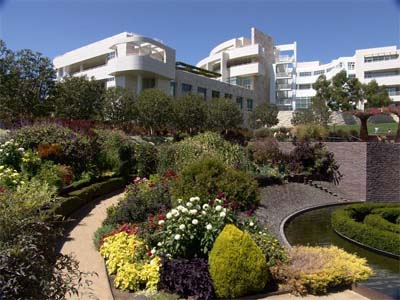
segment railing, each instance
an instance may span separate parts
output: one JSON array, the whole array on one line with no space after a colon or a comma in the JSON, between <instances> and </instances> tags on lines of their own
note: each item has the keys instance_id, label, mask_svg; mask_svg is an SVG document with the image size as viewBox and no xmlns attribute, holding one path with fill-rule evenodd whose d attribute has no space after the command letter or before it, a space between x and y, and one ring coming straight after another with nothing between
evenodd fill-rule
<instances>
[{"instance_id":1,"label":"railing","mask_svg":"<svg viewBox=\"0 0 400 300\"><path fill-rule=\"evenodd\" d=\"M283 56L279 56L279 61L277 62L290 62L294 60L294 57L293 56L285 55L281 55Z\"/></svg>"},{"instance_id":2,"label":"railing","mask_svg":"<svg viewBox=\"0 0 400 300\"><path fill-rule=\"evenodd\" d=\"M292 89L292 85L290 84L277 84L276 88L278 89L276 90L285 89Z\"/></svg>"},{"instance_id":3,"label":"railing","mask_svg":"<svg viewBox=\"0 0 400 300\"><path fill-rule=\"evenodd\" d=\"M396 96L400 95L400 91L389 91L388 94L390 96Z\"/></svg>"},{"instance_id":4,"label":"railing","mask_svg":"<svg viewBox=\"0 0 400 300\"><path fill-rule=\"evenodd\" d=\"M292 75L292 73L290 72L277 72L276 75L276 77L291 77Z\"/></svg>"}]
</instances>

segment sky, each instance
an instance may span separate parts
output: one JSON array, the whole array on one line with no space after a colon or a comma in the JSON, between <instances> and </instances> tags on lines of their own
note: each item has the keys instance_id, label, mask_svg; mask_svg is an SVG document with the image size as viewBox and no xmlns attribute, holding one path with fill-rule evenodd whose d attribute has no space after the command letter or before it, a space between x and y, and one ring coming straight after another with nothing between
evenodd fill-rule
<instances>
[{"instance_id":1,"label":"sky","mask_svg":"<svg viewBox=\"0 0 400 300\"><path fill-rule=\"evenodd\" d=\"M0 36L11 50L27 48L38 51L51 58L71 50L124 31L132 32L158 39L176 50L177 60L192 64L196 63L207 56L212 48L226 40L241 36L250 37L250 28L255 27L274 38L275 44L281 44L297 42L297 51L298 61L318 60L324 63L341 56L352 56L357 49L396 45L400 45L400 0L241 0L121 0L0 0Z\"/></svg>"}]
</instances>

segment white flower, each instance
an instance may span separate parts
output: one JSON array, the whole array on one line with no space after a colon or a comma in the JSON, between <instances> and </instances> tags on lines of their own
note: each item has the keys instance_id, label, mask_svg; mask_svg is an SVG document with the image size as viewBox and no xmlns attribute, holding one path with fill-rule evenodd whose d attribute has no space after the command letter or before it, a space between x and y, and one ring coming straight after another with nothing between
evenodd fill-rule
<instances>
[{"instance_id":1,"label":"white flower","mask_svg":"<svg viewBox=\"0 0 400 300\"><path fill-rule=\"evenodd\" d=\"M253 221L252 223L251 221L249 224L250 227L253 227L254 225Z\"/></svg>"},{"instance_id":2,"label":"white flower","mask_svg":"<svg viewBox=\"0 0 400 300\"><path fill-rule=\"evenodd\" d=\"M180 234L176 234L174 237L175 240L180 240L181 236Z\"/></svg>"},{"instance_id":3,"label":"white flower","mask_svg":"<svg viewBox=\"0 0 400 300\"><path fill-rule=\"evenodd\" d=\"M217 211L221 211L222 209L223 208L219 205L215 207L216 212Z\"/></svg>"},{"instance_id":4,"label":"white flower","mask_svg":"<svg viewBox=\"0 0 400 300\"><path fill-rule=\"evenodd\" d=\"M20 147L22 148L18 148L18 151L23 152L24 152L24 148Z\"/></svg>"},{"instance_id":5,"label":"white flower","mask_svg":"<svg viewBox=\"0 0 400 300\"><path fill-rule=\"evenodd\" d=\"M192 215L196 215L197 214L197 210L196 209L192 209L191 211L190 209L190 214Z\"/></svg>"},{"instance_id":6,"label":"white flower","mask_svg":"<svg viewBox=\"0 0 400 300\"><path fill-rule=\"evenodd\" d=\"M160 225L162 225L166 222L163 220L162 220L158 221L159 226Z\"/></svg>"},{"instance_id":7,"label":"white flower","mask_svg":"<svg viewBox=\"0 0 400 300\"><path fill-rule=\"evenodd\" d=\"M202 211L202 215L205 215L208 214L204 211Z\"/></svg>"},{"instance_id":8,"label":"white flower","mask_svg":"<svg viewBox=\"0 0 400 300\"><path fill-rule=\"evenodd\" d=\"M171 211L172 215L176 215L178 212L176 209L172 209Z\"/></svg>"},{"instance_id":9,"label":"white flower","mask_svg":"<svg viewBox=\"0 0 400 300\"><path fill-rule=\"evenodd\" d=\"M163 244L162 242L158 242L157 246L161 247Z\"/></svg>"},{"instance_id":10,"label":"white flower","mask_svg":"<svg viewBox=\"0 0 400 300\"><path fill-rule=\"evenodd\" d=\"M169 212L169 214L168 212L166 216L167 218L168 219L172 218L172 214Z\"/></svg>"},{"instance_id":11,"label":"white flower","mask_svg":"<svg viewBox=\"0 0 400 300\"><path fill-rule=\"evenodd\" d=\"M190 202L187 202L186 206L188 207L192 207L194 205Z\"/></svg>"},{"instance_id":12,"label":"white flower","mask_svg":"<svg viewBox=\"0 0 400 300\"><path fill-rule=\"evenodd\" d=\"M211 230L212 229L212 225L210 224L209 223L206 227L207 230Z\"/></svg>"},{"instance_id":13,"label":"white flower","mask_svg":"<svg viewBox=\"0 0 400 300\"><path fill-rule=\"evenodd\" d=\"M200 200L200 198L198 197L192 197L188 200L190 200L190 202L195 202Z\"/></svg>"},{"instance_id":14,"label":"white flower","mask_svg":"<svg viewBox=\"0 0 400 300\"><path fill-rule=\"evenodd\" d=\"M181 205L179 205L176 209L179 211L183 211L184 207Z\"/></svg>"},{"instance_id":15,"label":"white flower","mask_svg":"<svg viewBox=\"0 0 400 300\"><path fill-rule=\"evenodd\" d=\"M209 205L208 204L204 204L202 208L205 210L209 208Z\"/></svg>"},{"instance_id":16,"label":"white flower","mask_svg":"<svg viewBox=\"0 0 400 300\"><path fill-rule=\"evenodd\" d=\"M183 224L182 223L179 227L180 230L184 230L185 229L185 225Z\"/></svg>"},{"instance_id":17,"label":"white flower","mask_svg":"<svg viewBox=\"0 0 400 300\"><path fill-rule=\"evenodd\" d=\"M181 199L176 200L179 202L177 203L182 203L183 200Z\"/></svg>"},{"instance_id":18,"label":"white flower","mask_svg":"<svg viewBox=\"0 0 400 300\"><path fill-rule=\"evenodd\" d=\"M182 210L182 213L187 213L188 211L188 209L184 207Z\"/></svg>"},{"instance_id":19,"label":"white flower","mask_svg":"<svg viewBox=\"0 0 400 300\"><path fill-rule=\"evenodd\" d=\"M151 251L151 253L153 256L156 252L156 249L154 247Z\"/></svg>"},{"instance_id":20,"label":"white flower","mask_svg":"<svg viewBox=\"0 0 400 300\"><path fill-rule=\"evenodd\" d=\"M225 212L221 212L220 215L220 217L225 217L226 215L226 213Z\"/></svg>"},{"instance_id":21,"label":"white flower","mask_svg":"<svg viewBox=\"0 0 400 300\"><path fill-rule=\"evenodd\" d=\"M222 203L222 200L217 198L216 198L214 202L216 203L220 203L218 204Z\"/></svg>"},{"instance_id":22,"label":"white flower","mask_svg":"<svg viewBox=\"0 0 400 300\"><path fill-rule=\"evenodd\" d=\"M193 219L192 222L193 225L197 225L198 224L198 220L197 219Z\"/></svg>"}]
</instances>

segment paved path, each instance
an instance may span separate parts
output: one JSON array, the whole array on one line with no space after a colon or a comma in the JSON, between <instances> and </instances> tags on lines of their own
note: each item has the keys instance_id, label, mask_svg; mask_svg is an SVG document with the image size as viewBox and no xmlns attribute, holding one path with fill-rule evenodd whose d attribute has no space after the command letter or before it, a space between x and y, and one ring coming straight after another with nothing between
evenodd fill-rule
<instances>
[{"instance_id":1,"label":"paved path","mask_svg":"<svg viewBox=\"0 0 400 300\"><path fill-rule=\"evenodd\" d=\"M116 194L118 195L101 198L80 210L70 218L74 220L70 225L66 240L61 248L61 252L65 254L72 253L79 262L80 271L85 272L95 272L99 275L87 278L94 282L91 286L92 293L100 300L113 300L103 259L99 253L95 248L92 241L93 234L101 224L106 217L106 209L113 204L117 203L123 194ZM79 297L72 297L69 299L95 299L88 290L82 290Z\"/></svg>"},{"instance_id":2,"label":"paved path","mask_svg":"<svg viewBox=\"0 0 400 300\"><path fill-rule=\"evenodd\" d=\"M270 296L259 300L367 300L369 299L353 291L349 290L344 290L346 291L331 294L323 296L318 296L308 295L304 297L298 297L291 295L287 294L272 296Z\"/></svg>"}]
</instances>

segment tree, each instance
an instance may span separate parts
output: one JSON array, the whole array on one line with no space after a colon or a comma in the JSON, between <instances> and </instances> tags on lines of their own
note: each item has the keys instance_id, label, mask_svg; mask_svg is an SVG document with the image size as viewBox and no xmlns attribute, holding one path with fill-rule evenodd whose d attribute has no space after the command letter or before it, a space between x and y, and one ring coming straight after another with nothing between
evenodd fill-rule
<instances>
[{"instance_id":1,"label":"tree","mask_svg":"<svg viewBox=\"0 0 400 300\"><path fill-rule=\"evenodd\" d=\"M101 115L105 90L103 83L95 80L89 80L85 77L64 77L61 81L57 82L54 97L54 109L56 117L62 117L70 119L79 119L92 120L99 119Z\"/></svg>"},{"instance_id":2,"label":"tree","mask_svg":"<svg viewBox=\"0 0 400 300\"><path fill-rule=\"evenodd\" d=\"M276 105L271 104L267 102L264 103L256 107L254 111L250 113L249 120L249 126L254 129L255 129L266 126L271 127L279 123L279 121L277 117L278 113L278 109Z\"/></svg>"},{"instance_id":3,"label":"tree","mask_svg":"<svg viewBox=\"0 0 400 300\"><path fill-rule=\"evenodd\" d=\"M146 89L139 95L137 105L138 115L138 119L139 123L150 130L150 134L153 135L155 131L162 129L166 127L171 123L172 113L172 103L171 98L162 91L158 89Z\"/></svg>"},{"instance_id":4,"label":"tree","mask_svg":"<svg viewBox=\"0 0 400 300\"><path fill-rule=\"evenodd\" d=\"M49 58L42 56L41 53L26 49L14 52L6 48L6 44L0 39L0 118L6 121L13 121L24 118L31 119L49 114L51 107L51 94L53 94L55 74L54 68Z\"/></svg>"},{"instance_id":5,"label":"tree","mask_svg":"<svg viewBox=\"0 0 400 300\"><path fill-rule=\"evenodd\" d=\"M373 107L384 107L388 106L391 102L391 100L389 96L385 87L386 86L379 86L375 79L366 84L362 85L363 93L364 98L368 101L366 106L370 108Z\"/></svg>"},{"instance_id":6,"label":"tree","mask_svg":"<svg viewBox=\"0 0 400 300\"><path fill-rule=\"evenodd\" d=\"M173 117L174 127L179 130L187 132L191 134L203 130L205 127L207 119L207 107L205 102L201 96L189 94L173 101Z\"/></svg>"},{"instance_id":7,"label":"tree","mask_svg":"<svg viewBox=\"0 0 400 300\"><path fill-rule=\"evenodd\" d=\"M302 110L298 110L294 112L293 117L291 121L293 125L306 124L315 124L322 125L327 127L331 113L330 109L328 107L323 99L318 96L314 96L312 99L311 105L309 108Z\"/></svg>"},{"instance_id":8,"label":"tree","mask_svg":"<svg viewBox=\"0 0 400 300\"><path fill-rule=\"evenodd\" d=\"M136 100L134 95L132 91L121 87L108 88L104 95L103 110L102 116L104 121L110 122L115 124L118 123L129 122L135 120L137 116L137 109L135 105Z\"/></svg>"},{"instance_id":9,"label":"tree","mask_svg":"<svg viewBox=\"0 0 400 300\"><path fill-rule=\"evenodd\" d=\"M207 127L212 130L219 131L225 130L237 127L243 123L243 117L241 112L237 105L229 99L225 98L215 98L217 99L212 99L207 107Z\"/></svg>"}]
</instances>

